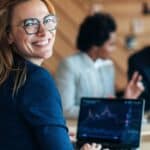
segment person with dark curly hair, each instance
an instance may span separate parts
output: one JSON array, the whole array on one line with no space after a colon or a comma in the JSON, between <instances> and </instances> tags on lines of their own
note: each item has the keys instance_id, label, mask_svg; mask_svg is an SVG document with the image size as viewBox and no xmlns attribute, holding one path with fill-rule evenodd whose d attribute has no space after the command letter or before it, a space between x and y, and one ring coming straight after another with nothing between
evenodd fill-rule
<instances>
[{"instance_id":1,"label":"person with dark curly hair","mask_svg":"<svg viewBox=\"0 0 150 150\"><path fill-rule=\"evenodd\" d=\"M59 66L56 75L56 80L60 93L62 97L62 102L65 115L68 118L77 118L79 110L79 106L81 97L113 97L115 94L115 74L114 65L112 61L109 57L110 53L111 53L115 50L116 36L116 25L115 21L111 15L103 13L96 13L86 17L81 24L79 30L77 38L76 46L79 51L78 52L62 61ZM140 77L136 72L133 77L127 86L124 96L127 98L137 98L143 89L143 87L139 82L141 79L141 75Z\"/></svg>"}]
</instances>

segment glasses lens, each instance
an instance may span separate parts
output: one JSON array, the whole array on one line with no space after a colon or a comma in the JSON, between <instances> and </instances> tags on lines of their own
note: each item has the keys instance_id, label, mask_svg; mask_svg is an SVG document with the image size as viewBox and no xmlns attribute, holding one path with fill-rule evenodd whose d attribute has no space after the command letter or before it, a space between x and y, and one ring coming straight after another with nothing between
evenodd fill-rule
<instances>
[{"instance_id":1,"label":"glasses lens","mask_svg":"<svg viewBox=\"0 0 150 150\"><path fill-rule=\"evenodd\" d=\"M56 16L49 15L45 17L44 20L44 24L47 29L47 30L51 31L55 30L57 25L57 21Z\"/></svg>"},{"instance_id":2,"label":"glasses lens","mask_svg":"<svg viewBox=\"0 0 150 150\"><path fill-rule=\"evenodd\" d=\"M32 18L30 19L26 19L24 22L24 27L25 31L29 34L34 34L38 32L40 24L38 20L36 18Z\"/></svg>"}]
</instances>

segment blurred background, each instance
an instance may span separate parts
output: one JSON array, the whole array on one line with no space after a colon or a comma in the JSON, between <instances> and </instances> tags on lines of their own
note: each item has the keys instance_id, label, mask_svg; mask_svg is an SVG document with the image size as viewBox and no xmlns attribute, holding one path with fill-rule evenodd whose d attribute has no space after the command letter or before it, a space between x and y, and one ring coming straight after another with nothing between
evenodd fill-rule
<instances>
[{"instance_id":1,"label":"blurred background","mask_svg":"<svg viewBox=\"0 0 150 150\"><path fill-rule=\"evenodd\" d=\"M150 44L150 0L51 0L55 6L58 18L58 24L57 35L52 58L51 58L44 62L43 66L53 73L55 75L56 70L60 61L64 58L76 52L75 44L77 32L78 32L78 28L83 19L88 15L94 10L99 11L110 13L114 17L117 22L117 50L113 52L111 56L115 64L116 74L116 88L118 92L122 91L125 87L127 82L127 63L129 56L139 50L143 47Z\"/></svg>"}]
</instances>

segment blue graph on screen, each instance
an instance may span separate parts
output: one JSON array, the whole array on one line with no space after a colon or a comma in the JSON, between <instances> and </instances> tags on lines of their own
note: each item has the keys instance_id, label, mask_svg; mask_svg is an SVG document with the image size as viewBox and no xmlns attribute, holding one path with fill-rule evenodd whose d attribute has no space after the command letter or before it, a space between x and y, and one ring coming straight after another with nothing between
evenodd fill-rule
<instances>
[{"instance_id":1,"label":"blue graph on screen","mask_svg":"<svg viewBox=\"0 0 150 150\"><path fill-rule=\"evenodd\" d=\"M133 142L137 142L138 140L139 130L139 126L140 120L139 120L141 113L137 110L141 107L138 104L133 106L133 105L129 103L125 104L117 104L119 105L114 104L110 105L103 103L94 103L89 105L87 104L83 105L84 109L82 107L82 111L80 112L79 125L78 124L80 136L89 137L99 138L104 139L110 139L110 140L114 139L117 141L122 141L128 143Z\"/></svg>"}]
</instances>

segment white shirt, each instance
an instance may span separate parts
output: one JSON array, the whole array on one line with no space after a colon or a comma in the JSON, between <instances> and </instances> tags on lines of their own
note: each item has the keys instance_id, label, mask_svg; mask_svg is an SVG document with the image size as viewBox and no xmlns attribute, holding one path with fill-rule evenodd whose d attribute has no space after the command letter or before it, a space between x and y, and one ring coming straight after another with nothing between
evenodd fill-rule
<instances>
[{"instance_id":1,"label":"white shirt","mask_svg":"<svg viewBox=\"0 0 150 150\"><path fill-rule=\"evenodd\" d=\"M111 60L106 60L98 59L98 60L94 62L86 53L79 52L79 53L73 55L64 60L59 66L58 69L56 76L56 82L62 98L62 103L65 115L68 118L77 118L78 116L80 101L81 97L107 97L114 96L115 91L114 88L115 82L114 84L115 79L114 70L114 66Z\"/></svg>"}]
</instances>

